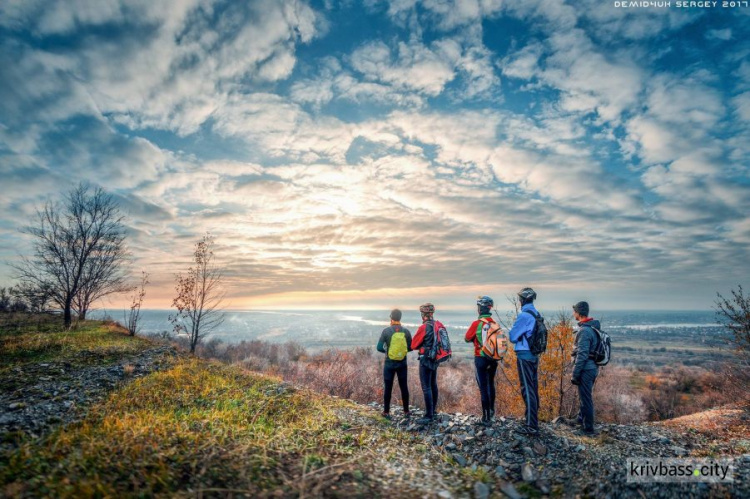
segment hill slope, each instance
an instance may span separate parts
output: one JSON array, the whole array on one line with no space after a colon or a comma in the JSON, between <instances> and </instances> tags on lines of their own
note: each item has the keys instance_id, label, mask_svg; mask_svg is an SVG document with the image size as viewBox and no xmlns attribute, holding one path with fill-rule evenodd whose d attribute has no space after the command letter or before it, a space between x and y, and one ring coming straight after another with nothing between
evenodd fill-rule
<instances>
[{"instance_id":1,"label":"hill slope","mask_svg":"<svg viewBox=\"0 0 750 499\"><path fill-rule=\"evenodd\" d=\"M732 488L702 485L629 485L625 483L625 458L638 456L711 455L748 453L748 441L719 441L697 431L688 433L661 425L624 426L604 425L605 432L597 439L577 437L564 425L544 424L542 437L536 441L514 436L515 419L501 419L489 430L479 427L475 416L441 414L440 422L425 428L397 418L391 423L383 421L372 408L294 388L276 380L228 366L187 357L165 346L143 339L130 337L114 326L91 322L73 333L0 334L2 365L0 373L0 496L132 496L141 495L291 497L302 496L410 497L575 495L658 497L748 494L748 462L743 460Z\"/></svg>"}]
</instances>

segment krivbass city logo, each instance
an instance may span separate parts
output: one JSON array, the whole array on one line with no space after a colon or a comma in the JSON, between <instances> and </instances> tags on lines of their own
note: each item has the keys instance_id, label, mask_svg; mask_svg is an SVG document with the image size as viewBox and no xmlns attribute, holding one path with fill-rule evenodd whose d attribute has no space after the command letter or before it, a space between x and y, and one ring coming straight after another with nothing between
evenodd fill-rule
<instances>
[{"instance_id":1,"label":"krivbass city logo","mask_svg":"<svg viewBox=\"0 0 750 499\"><path fill-rule=\"evenodd\" d=\"M735 461L731 459L687 458L628 458L627 463L627 482L643 483L648 482L664 482L669 483L692 482L725 483L733 482Z\"/></svg>"}]
</instances>

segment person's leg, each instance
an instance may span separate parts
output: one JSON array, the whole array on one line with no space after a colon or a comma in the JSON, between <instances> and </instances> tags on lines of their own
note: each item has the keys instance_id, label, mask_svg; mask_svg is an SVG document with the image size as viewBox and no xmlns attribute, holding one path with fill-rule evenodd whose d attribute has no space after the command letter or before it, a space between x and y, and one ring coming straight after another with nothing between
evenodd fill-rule
<instances>
[{"instance_id":1,"label":"person's leg","mask_svg":"<svg viewBox=\"0 0 750 499\"><path fill-rule=\"evenodd\" d=\"M384 413L389 413L390 409L390 405L395 374L395 370L389 367L387 363L386 363L383 370L384 382Z\"/></svg>"},{"instance_id":2,"label":"person's leg","mask_svg":"<svg viewBox=\"0 0 750 499\"><path fill-rule=\"evenodd\" d=\"M408 367L406 362L403 362L396 372L398 379L399 386L404 410L405 413L409 412L409 396L407 375L408 373Z\"/></svg>"},{"instance_id":3,"label":"person's leg","mask_svg":"<svg viewBox=\"0 0 750 499\"><path fill-rule=\"evenodd\" d=\"M594 381L596 377L596 371L592 370L587 371L583 371L581 375L581 383L578 387L581 407L581 411L583 430L586 432L594 432L594 410L592 393Z\"/></svg>"},{"instance_id":4,"label":"person's leg","mask_svg":"<svg viewBox=\"0 0 750 499\"><path fill-rule=\"evenodd\" d=\"M538 430L538 410L539 406L538 383L538 359L529 362L531 366L531 376L533 388L532 393L532 402L533 402L531 411L532 415L532 424L531 428Z\"/></svg>"},{"instance_id":5,"label":"person's leg","mask_svg":"<svg viewBox=\"0 0 750 499\"><path fill-rule=\"evenodd\" d=\"M490 362L488 368L488 381L489 403L490 418L493 418L495 413L495 405L496 393L495 378L498 368L498 362Z\"/></svg>"},{"instance_id":6,"label":"person's leg","mask_svg":"<svg viewBox=\"0 0 750 499\"><path fill-rule=\"evenodd\" d=\"M481 404L482 406L482 416L484 420L486 417L486 413L489 408L488 373L486 363L484 358L475 356L474 358L475 370L475 378L479 387Z\"/></svg>"},{"instance_id":7,"label":"person's leg","mask_svg":"<svg viewBox=\"0 0 750 499\"><path fill-rule=\"evenodd\" d=\"M431 370L432 401L433 402L432 413L433 416L437 414L438 398L438 394L439 394L438 390L437 377L438 369L437 367L433 370Z\"/></svg>"},{"instance_id":8,"label":"person's leg","mask_svg":"<svg viewBox=\"0 0 750 499\"><path fill-rule=\"evenodd\" d=\"M525 423L527 427L533 430L538 430L538 393L537 382L536 361L525 360L517 358L517 365L521 389L521 393L526 407L525 416Z\"/></svg>"},{"instance_id":9,"label":"person's leg","mask_svg":"<svg viewBox=\"0 0 750 499\"><path fill-rule=\"evenodd\" d=\"M432 370L420 364L419 370L420 378L420 382L423 393L425 404L425 417L429 418L433 417L433 412L434 407L433 404L432 381L431 374Z\"/></svg>"}]
</instances>

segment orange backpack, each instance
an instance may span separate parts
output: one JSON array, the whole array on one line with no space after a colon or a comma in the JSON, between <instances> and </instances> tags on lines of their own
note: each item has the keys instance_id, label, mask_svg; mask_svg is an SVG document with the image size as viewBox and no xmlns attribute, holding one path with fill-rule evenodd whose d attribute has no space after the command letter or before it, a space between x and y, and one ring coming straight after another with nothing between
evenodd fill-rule
<instances>
[{"instance_id":1,"label":"orange backpack","mask_svg":"<svg viewBox=\"0 0 750 499\"><path fill-rule=\"evenodd\" d=\"M481 350L485 356L496 360L502 360L507 351L507 338L505 333L501 328L499 324L481 318L482 323L489 325L485 338L483 338Z\"/></svg>"}]
</instances>

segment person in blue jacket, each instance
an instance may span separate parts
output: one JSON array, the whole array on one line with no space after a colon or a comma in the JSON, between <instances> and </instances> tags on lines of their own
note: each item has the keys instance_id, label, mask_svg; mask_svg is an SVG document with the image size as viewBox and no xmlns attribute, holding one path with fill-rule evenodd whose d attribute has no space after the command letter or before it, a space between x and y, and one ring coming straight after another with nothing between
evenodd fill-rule
<instances>
[{"instance_id":1,"label":"person in blue jacket","mask_svg":"<svg viewBox=\"0 0 750 499\"><path fill-rule=\"evenodd\" d=\"M525 424L516 430L520 434L530 436L537 436L539 432L538 423L538 408L539 404L538 387L538 357L531 352L529 344L530 338L536 325L536 316L540 315L533 305L537 295L533 288L526 287L517 293L521 304L521 311L509 332L509 339L513 344L517 359L517 366L521 389L521 393L525 404Z\"/></svg>"},{"instance_id":2,"label":"person in blue jacket","mask_svg":"<svg viewBox=\"0 0 750 499\"><path fill-rule=\"evenodd\" d=\"M592 355L598 345L599 337L597 331L601 330L600 322L589 316L589 303L582 301L573 305L574 317L578 323L579 329L576 335L575 348L572 355L575 362L571 382L578 387L580 406L577 422L581 424L581 433L585 435L596 435L594 424L593 388L598 372L598 367L595 362Z\"/></svg>"}]
</instances>

